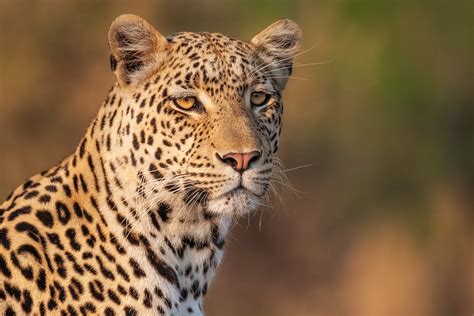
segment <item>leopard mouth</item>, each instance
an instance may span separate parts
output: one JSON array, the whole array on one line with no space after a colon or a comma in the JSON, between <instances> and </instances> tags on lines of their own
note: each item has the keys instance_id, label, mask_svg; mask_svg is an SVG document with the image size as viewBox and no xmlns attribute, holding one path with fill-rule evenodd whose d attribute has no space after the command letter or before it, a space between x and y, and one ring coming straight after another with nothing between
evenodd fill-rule
<instances>
[{"instance_id":1,"label":"leopard mouth","mask_svg":"<svg viewBox=\"0 0 474 316\"><path fill-rule=\"evenodd\" d=\"M252 189L247 188L241 184L239 184L239 185L223 194L220 196L231 196L239 194L248 194L253 196L257 198L260 198L264 195L262 194L258 194L251 190Z\"/></svg>"}]
</instances>

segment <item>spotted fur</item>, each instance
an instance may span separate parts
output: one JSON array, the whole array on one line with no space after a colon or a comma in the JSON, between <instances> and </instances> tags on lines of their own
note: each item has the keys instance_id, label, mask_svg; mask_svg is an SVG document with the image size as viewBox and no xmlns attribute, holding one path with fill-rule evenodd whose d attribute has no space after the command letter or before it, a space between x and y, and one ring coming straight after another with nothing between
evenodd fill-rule
<instances>
[{"instance_id":1,"label":"spotted fur","mask_svg":"<svg viewBox=\"0 0 474 316\"><path fill-rule=\"evenodd\" d=\"M301 32L295 23L288 20L278 21L257 35L248 43L215 33L176 33L165 38L146 21L135 15L123 15L116 19L110 29L111 66L117 80L75 152L53 168L32 177L14 191L0 207L0 313L7 315L90 315L203 315L202 301L222 256L226 235L234 217L253 210L268 190L280 134L282 109L281 93L290 75L293 56L299 47ZM257 152L245 169L237 170L232 162L222 158L231 153L243 154ZM179 108L173 100L193 95L199 102L190 111ZM265 92L269 99L263 107L250 105L250 94L255 90Z\"/></svg>"}]
</instances>

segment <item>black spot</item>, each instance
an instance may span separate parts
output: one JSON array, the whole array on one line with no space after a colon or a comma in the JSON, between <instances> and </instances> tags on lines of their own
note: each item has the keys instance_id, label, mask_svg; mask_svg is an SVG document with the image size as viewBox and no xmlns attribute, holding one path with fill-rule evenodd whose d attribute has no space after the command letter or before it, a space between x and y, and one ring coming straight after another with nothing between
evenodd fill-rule
<instances>
[{"instance_id":1,"label":"black spot","mask_svg":"<svg viewBox=\"0 0 474 316\"><path fill-rule=\"evenodd\" d=\"M182 290L181 288L180 297L180 302L182 302L186 300L188 296L188 290L184 288Z\"/></svg>"},{"instance_id":2,"label":"black spot","mask_svg":"<svg viewBox=\"0 0 474 316\"><path fill-rule=\"evenodd\" d=\"M116 269L117 267L117 272L121 275L126 282L130 282L130 278L128 274L123 268L120 264L117 264Z\"/></svg>"},{"instance_id":3,"label":"black spot","mask_svg":"<svg viewBox=\"0 0 474 316\"><path fill-rule=\"evenodd\" d=\"M11 276L11 272L7 265L7 261L6 263L5 259L1 253L0 256L0 270L5 277L10 278Z\"/></svg>"},{"instance_id":4,"label":"black spot","mask_svg":"<svg viewBox=\"0 0 474 316\"><path fill-rule=\"evenodd\" d=\"M83 176L81 173L79 177L80 179L82 190L86 193L88 193L88 187L86 181L85 181Z\"/></svg>"},{"instance_id":5,"label":"black spot","mask_svg":"<svg viewBox=\"0 0 474 316\"><path fill-rule=\"evenodd\" d=\"M162 179L163 177L163 176L159 171L157 167L153 163L149 165L149 171L152 176L156 179Z\"/></svg>"},{"instance_id":6,"label":"black spot","mask_svg":"<svg viewBox=\"0 0 474 316\"><path fill-rule=\"evenodd\" d=\"M69 286L68 284L68 289L71 296L73 300L79 300L79 296L78 293L77 293L75 288L70 284Z\"/></svg>"},{"instance_id":7,"label":"black spot","mask_svg":"<svg viewBox=\"0 0 474 316\"><path fill-rule=\"evenodd\" d=\"M119 284L117 287L117 289L121 295L122 294L124 296L128 295L127 294L127 291L126 290L123 286Z\"/></svg>"},{"instance_id":8,"label":"black spot","mask_svg":"<svg viewBox=\"0 0 474 316\"><path fill-rule=\"evenodd\" d=\"M73 208L77 217L82 218L84 213L83 209L80 206L77 202L74 202L73 204Z\"/></svg>"},{"instance_id":9,"label":"black spot","mask_svg":"<svg viewBox=\"0 0 474 316\"><path fill-rule=\"evenodd\" d=\"M158 306L157 309L160 314L161 315L165 315L165 311L162 306Z\"/></svg>"},{"instance_id":10,"label":"black spot","mask_svg":"<svg viewBox=\"0 0 474 316\"><path fill-rule=\"evenodd\" d=\"M161 148L158 147L155 152L155 158L158 160L162 159L161 158L162 152Z\"/></svg>"},{"instance_id":11,"label":"black spot","mask_svg":"<svg viewBox=\"0 0 474 316\"><path fill-rule=\"evenodd\" d=\"M49 192L53 192L51 193L57 192L57 187L54 185L47 185L46 187L45 185L45 190Z\"/></svg>"},{"instance_id":12,"label":"black spot","mask_svg":"<svg viewBox=\"0 0 474 316\"><path fill-rule=\"evenodd\" d=\"M138 315L137 311L133 308L129 306L126 306L124 309L126 316L136 316Z\"/></svg>"},{"instance_id":13,"label":"black spot","mask_svg":"<svg viewBox=\"0 0 474 316\"><path fill-rule=\"evenodd\" d=\"M152 222L152 224L156 229L156 230L160 231L161 230L159 222L158 222L156 214L154 212L150 212L149 215L150 218Z\"/></svg>"},{"instance_id":14,"label":"black spot","mask_svg":"<svg viewBox=\"0 0 474 316\"><path fill-rule=\"evenodd\" d=\"M75 257L74 256L71 252L67 251L66 252L66 256L69 261L73 264L73 269L78 273L81 275L85 274L84 273L84 270L81 265L78 264Z\"/></svg>"},{"instance_id":15,"label":"black spot","mask_svg":"<svg viewBox=\"0 0 474 316\"><path fill-rule=\"evenodd\" d=\"M69 305L68 304L67 309L68 311L70 316L76 316L78 315L76 310L75 310L73 306Z\"/></svg>"},{"instance_id":16,"label":"black spot","mask_svg":"<svg viewBox=\"0 0 474 316\"><path fill-rule=\"evenodd\" d=\"M82 284L83 283L80 283L77 279L73 277L72 279L71 277L71 285L73 285L77 290L80 294L83 294L84 290Z\"/></svg>"},{"instance_id":17,"label":"black spot","mask_svg":"<svg viewBox=\"0 0 474 316\"><path fill-rule=\"evenodd\" d=\"M201 295L201 291L199 285L199 281L195 280L192 285L190 290L193 295L194 299L196 299Z\"/></svg>"},{"instance_id":18,"label":"black spot","mask_svg":"<svg viewBox=\"0 0 474 316\"><path fill-rule=\"evenodd\" d=\"M6 250L9 250L10 248L10 241L7 234L8 234L8 230L5 228L1 229L0 230L0 242Z\"/></svg>"},{"instance_id":19,"label":"black spot","mask_svg":"<svg viewBox=\"0 0 474 316\"><path fill-rule=\"evenodd\" d=\"M139 113L136 118L136 121L138 125L142 120L143 118L143 113Z\"/></svg>"},{"instance_id":20,"label":"black spot","mask_svg":"<svg viewBox=\"0 0 474 316\"><path fill-rule=\"evenodd\" d=\"M98 256L96 256L96 261L97 261L99 265L100 271L104 277L113 280L115 280L115 276L114 275L110 270L105 267L103 263L101 258Z\"/></svg>"},{"instance_id":21,"label":"black spot","mask_svg":"<svg viewBox=\"0 0 474 316\"><path fill-rule=\"evenodd\" d=\"M60 240L60 236L55 233L49 233L51 234L47 234L47 236L50 242L57 246L59 249L63 250L64 248Z\"/></svg>"},{"instance_id":22,"label":"black spot","mask_svg":"<svg viewBox=\"0 0 474 316\"><path fill-rule=\"evenodd\" d=\"M50 195L46 194L44 194L40 196L38 200L39 200L40 203L44 203L45 204L49 203L49 202L51 199Z\"/></svg>"},{"instance_id":23,"label":"black spot","mask_svg":"<svg viewBox=\"0 0 474 316\"><path fill-rule=\"evenodd\" d=\"M164 203L160 204L158 209L158 213L160 217L163 222L168 222L169 220L169 216L171 212L172 211L170 206L168 204Z\"/></svg>"},{"instance_id":24,"label":"black spot","mask_svg":"<svg viewBox=\"0 0 474 316\"><path fill-rule=\"evenodd\" d=\"M103 302L105 298L104 297L102 293L103 291L103 286L99 281L95 280L93 284L93 282L89 282L89 290L92 296L99 301Z\"/></svg>"},{"instance_id":25,"label":"black spot","mask_svg":"<svg viewBox=\"0 0 474 316\"><path fill-rule=\"evenodd\" d=\"M59 254L55 254L54 259L55 262L57 266L57 271L59 275L63 278L66 278L67 274L67 272L66 268L64 264L64 259Z\"/></svg>"},{"instance_id":26,"label":"black spot","mask_svg":"<svg viewBox=\"0 0 474 316\"><path fill-rule=\"evenodd\" d=\"M74 229L70 228L66 231L65 236L69 239L71 247L75 250L78 251L81 249L81 245L78 243L77 242L75 238L76 236L76 232Z\"/></svg>"},{"instance_id":27,"label":"black spot","mask_svg":"<svg viewBox=\"0 0 474 316\"><path fill-rule=\"evenodd\" d=\"M28 214L31 212L31 208L30 206L26 206L21 208L20 208L16 210L9 214L8 219L8 221L11 221L18 217L22 215Z\"/></svg>"},{"instance_id":28,"label":"black spot","mask_svg":"<svg viewBox=\"0 0 474 316\"><path fill-rule=\"evenodd\" d=\"M109 289L107 292L108 296L112 301L118 305L122 304L121 303L120 299L117 294L113 291Z\"/></svg>"},{"instance_id":29,"label":"black spot","mask_svg":"<svg viewBox=\"0 0 474 316\"><path fill-rule=\"evenodd\" d=\"M133 139L132 143L135 150L138 150L139 148L139 143L136 135L134 133L133 135Z\"/></svg>"},{"instance_id":30,"label":"black spot","mask_svg":"<svg viewBox=\"0 0 474 316\"><path fill-rule=\"evenodd\" d=\"M153 94L150 99L149 104L149 105L151 108L155 100L156 96L157 95Z\"/></svg>"},{"instance_id":31,"label":"black spot","mask_svg":"<svg viewBox=\"0 0 474 316\"><path fill-rule=\"evenodd\" d=\"M46 274L44 269L40 269L39 273L38 274L38 278L37 276L36 282L37 286L40 291L45 291L46 287Z\"/></svg>"},{"instance_id":32,"label":"black spot","mask_svg":"<svg viewBox=\"0 0 474 316\"><path fill-rule=\"evenodd\" d=\"M131 266L133 270L134 275L137 277L141 278L146 276L145 272L143 271L137 261L136 262L133 258L131 259L130 259L129 263Z\"/></svg>"},{"instance_id":33,"label":"black spot","mask_svg":"<svg viewBox=\"0 0 474 316\"><path fill-rule=\"evenodd\" d=\"M23 311L28 314L29 313L31 312L32 308L33 301L30 293L28 290L24 290L23 293L23 301L21 305Z\"/></svg>"},{"instance_id":34,"label":"black spot","mask_svg":"<svg viewBox=\"0 0 474 316\"><path fill-rule=\"evenodd\" d=\"M20 254L25 253L25 252L30 254L37 260L35 261L41 264L42 262L42 258L36 248L29 244L24 244L20 246L17 251L19 255Z\"/></svg>"},{"instance_id":35,"label":"black spot","mask_svg":"<svg viewBox=\"0 0 474 316\"><path fill-rule=\"evenodd\" d=\"M137 291L134 287L130 287L129 290L130 296L136 300L138 300L139 296L138 292Z\"/></svg>"},{"instance_id":36,"label":"black spot","mask_svg":"<svg viewBox=\"0 0 474 316\"><path fill-rule=\"evenodd\" d=\"M33 240L37 242L40 242L40 234L37 228L33 225L29 223L25 222L19 222L15 227L15 229L19 232L27 232L28 236Z\"/></svg>"},{"instance_id":37,"label":"black spot","mask_svg":"<svg viewBox=\"0 0 474 316\"><path fill-rule=\"evenodd\" d=\"M71 218L71 214L67 206L66 205L59 201L57 201L56 204L56 209L58 216L59 219L62 224L67 224Z\"/></svg>"},{"instance_id":38,"label":"black spot","mask_svg":"<svg viewBox=\"0 0 474 316\"><path fill-rule=\"evenodd\" d=\"M171 283L177 286L178 286L178 281L176 272L162 260L158 258L156 254L151 248L147 247L146 250L146 255L148 260L155 270L164 278Z\"/></svg>"},{"instance_id":39,"label":"black spot","mask_svg":"<svg viewBox=\"0 0 474 316\"><path fill-rule=\"evenodd\" d=\"M50 179L51 183L62 183L63 181L63 179L59 176L55 176ZM56 168L54 172L54 174L57 172L58 168Z\"/></svg>"},{"instance_id":40,"label":"black spot","mask_svg":"<svg viewBox=\"0 0 474 316\"><path fill-rule=\"evenodd\" d=\"M21 292L19 288L5 281L4 284L4 288L7 293L18 301L20 301L21 296Z\"/></svg>"},{"instance_id":41,"label":"black spot","mask_svg":"<svg viewBox=\"0 0 474 316\"><path fill-rule=\"evenodd\" d=\"M109 307L107 307L104 312L105 312L105 316L115 316L115 312Z\"/></svg>"},{"instance_id":42,"label":"black spot","mask_svg":"<svg viewBox=\"0 0 474 316\"><path fill-rule=\"evenodd\" d=\"M48 310L50 310L50 311L56 308L57 307L57 303L54 299L50 299L48 302Z\"/></svg>"},{"instance_id":43,"label":"black spot","mask_svg":"<svg viewBox=\"0 0 474 316\"><path fill-rule=\"evenodd\" d=\"M150 292L146 289L145 288L144 294L144 298L143 303L145 307L150 308L152 307L152 300L153 298Z\"/></svg>"},{"instance_id":44,"label":"black spot","mask_svg":"<svg viewBox=\"0 0 474 316\"><path fill-rule=\"evenodd\" d=\"M214 244L218 249L222 249L224 247L225 241L223 238L220 238L220 234L219 233L218 228L215 224L212 228L212 241Z\"/></svg>"},{"instance_id":45,"label":"black spot","mask_svg":"<svg viewBox=\"0 0 474 316\"><path fill-rule=\"evenodd\" d=\"M206 210L205 211L204 209L203 214L204 219L209 221L215 218L215 214L212 213Z\"/></svg>"},{"instance_id":46,"label":"black spot","mask_svg":"<svg viewBox=\"0 0 474 316\"><path fill-rule=\"evenodd\" d=\"M63 185L63 190L66 195L66 196L70 198L72 195L72 193L70 187L66 184Z\"/></svg>"},{"instance_id":47,"label":"black spot","mask_svg":"<svg viewBox=\"0 0 474 316\"><path fill-rule=\"evenodd\" d=\"M14 310L13 311L12 307L8 306L6 310L5 311L5 316L16 316L16 314Z\"/></svg>"},{"instance_id":48,"label":"black spot","mask_svg":"<svg viewBox=\"0 0 474 316\"><path fill-rule=\"evenodd\" d=\"M35 197L39 195L39 191L35 190L28 192L24 197L24 199L28 200Z\"/></svg>"},{"instance_id":49,"label":"black spot","mask_svg":"<svg viewBox=\"0 0 474 316\"><path fill-rule=\"evenodd\" d=\"M54 281L54 286L58 291L58 297L61 302L64 302L66 299L66 293L64 287L60 285L57 281Z\"/></svg>"},{"instance_id":50,"label":"black spot","mask_svg":"<svg viewBox=\"0 0 474 316\"><path fill-rule=\"evenodd\" d=\"M97 275L97 271L90 265L86 263L84 264L84 268L92 274L95 275Z\"/></svg>"},{"instance_id":51,"label":"black spot","mask_svg":"<svg viewBox=\"0 0 474 316\"><path fill-rule=\"evenodd\" d=\"M106 257L110 262L115 262L116 260L114 256L109 252L107 251L103 245L100 245L100 249L101 251Z\"/></svg>"},{"instance_id":52,"label":"black spot","mask_svg":"<svg viewBox=\"0 0 474 316\"><path fill-rule=\"evenodd\" d=\"M36 216L41 222L44 226L51 228L54 224L54 219L52 215L49 211L45 210L41 210L43 211L38 211L36 212Z\"/></svg>"}]
</instances>

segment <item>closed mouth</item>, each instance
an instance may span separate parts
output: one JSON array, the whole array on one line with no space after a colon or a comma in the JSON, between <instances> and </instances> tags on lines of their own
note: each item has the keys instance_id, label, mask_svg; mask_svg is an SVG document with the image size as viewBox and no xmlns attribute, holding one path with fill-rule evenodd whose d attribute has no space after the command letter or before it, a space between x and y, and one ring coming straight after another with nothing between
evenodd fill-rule
<instances>
[{"instance_id":1,"label":"closed mouth","mask_svg":"<svg viewBox=\"0 0 474 316\"><path fill-rule=\"evenodd\" d=\"M230 196L241 193L249 194L257 198L261 198L265 193L261 194L258 194L251 190L252 189L247 188L240 183L233 188L225 192L220 194L217 196L212 198L212 200L215 200L226 196Z\"/></svg>"},{"instance_id":2,"label":"closed mouth","mask_svg":"<svg viewBox=\"0 0 474 316\"><path fill-rule=\"evenodd\" d=\"M256 195L254 193L244 187L240 184L239 185L225 192L214 198L212 199L217 199L221 198L225 196L230 196L236 194L237 194L240 192L254 195L255 197Z\"/></svg>"},{"instance_id":3,"label":"closed mouth","mask_svg":"<svg viewBox=\"0 0 474 316\"><path fill-rule=\"evenodd\" d=\"M239 184L239 185L225 193L222 195L227 195L236 194L240 192L244 192L245 193L250 194L258 198L262 197L263 195L264 194L259 195L255 193L251 190L245 187L241 184Z\"/></svg>"}]
</instances>

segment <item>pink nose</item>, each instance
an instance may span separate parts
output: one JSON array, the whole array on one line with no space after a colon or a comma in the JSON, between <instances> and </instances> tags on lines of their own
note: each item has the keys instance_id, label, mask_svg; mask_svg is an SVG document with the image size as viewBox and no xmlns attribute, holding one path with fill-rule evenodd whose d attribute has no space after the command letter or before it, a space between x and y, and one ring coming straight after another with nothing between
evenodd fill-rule
<instances>
[{"instance_id":1,"label":"pink nose","mask_svg":"<svg viewBox=\"0 0 474 316\"><path fill-rule=\"evenodd\" d=\"M235 170L241 172L245 171L249 168L252 163L256 161L260 157L260 153L256 151L252 151L254 152L246 153L229 153L224 155L221 159L223 162L229 165Z\"/></svg>"}]
</instances>

